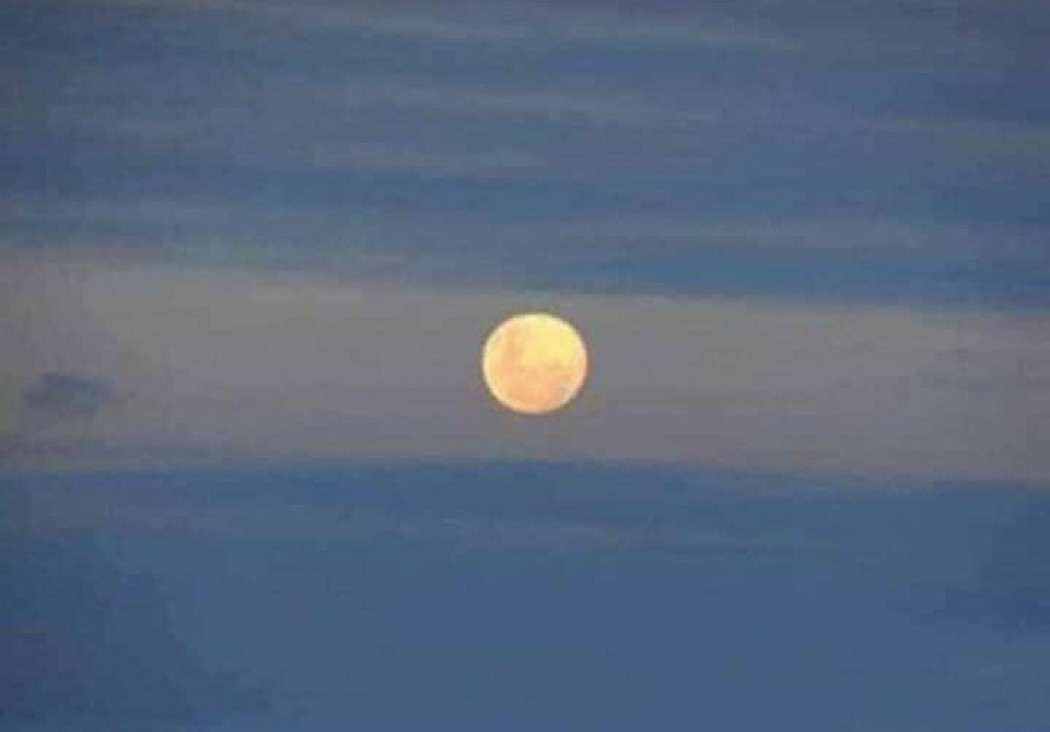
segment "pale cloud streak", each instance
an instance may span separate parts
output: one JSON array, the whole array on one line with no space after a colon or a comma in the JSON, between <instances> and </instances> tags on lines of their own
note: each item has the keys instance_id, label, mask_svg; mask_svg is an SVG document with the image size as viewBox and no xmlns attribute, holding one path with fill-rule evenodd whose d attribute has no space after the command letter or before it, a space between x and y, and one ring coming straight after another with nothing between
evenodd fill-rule
<instances>
[{"instance_id":1,"label":"pale cloud streak","mask_svg":"<svg viewBox=\"0 0 1050 732\"><path fill-rule=\"evenodd\" d=\"M95 496L70 496L58 503L29 500L21 507L20 523L9 528L15 534L44 538L87 529L120 531L136 534L266 541L365 543L383 540L406 544L443 545L471 551L614 552L629 551L667 552L700 557L716 555L778 556L825 550L820 541L800 535L734 531L694 525L643 525L639 522L614 522L601 518L562 519L540 516L513 517L463 513L433 516L391 513L367 507L349 511L340 506L270 502L252 505L206 505L190 500L167 502L161 505L124 500L117 504L101 504Z\"/></svg>"},{"instance_id":2,"label":"pale cloud streak","mask_svg":"<svg viewBox=\"0 0 1050 732\"><path fill-rule=\"evenodd\" d=\"M80 7L127 9L209 17L218 21L245 21L258 24L276 38L309 33L324 36L370 33L420 42L525 45L542 48L573 43L594 43L716 49L852 59L890 57L896 63L938 60L957 63L990 50L980 26L986 25L992 38L1006 28L1024 39L1027 26L1037 27L1047 17L1039 4L1025 0L996 3L994 12L984 0L967 0L948 3L929 0L891 8L866 0L839 4L839 12L829 13L822 3L802 2L779 8L761 0L752 0L727 6L654 3L650 7L580 1L551 3L533 0L494 3L452 2L437 6L430 2L353 3L228 0L77 0ZM969 22L977 32L965 28Z\"/></svg>"},{"instance_id":3,"label":"pale cloud streak","mask_svg":"<svg viewBox=\"0 0 1050 732\"><path fill-rule=\"evenodd\" d=\"M236 0L80 0L88 4L179 13L198 13L254 19L273 25L270 30L283 33L291 29L321 33L369 32L444 42L535 43L594 41L644 43L664 43L771 49L788 48L787 41L772 34L750 32L724 24L721 28L705 23L630 17L580 5L545 6L539 3L504 3L496 5L476 2L458 3L451 14L447 7L436 10L424 3L370 4L293 3L267 0L254 1Z\"/></svg>"},{"instance_id":4,"label":"pale cloud streak","mask_svg":"<svg viewBox=\"0 0 1050 732\"><path fill-rule=\"evenodd\" d=\"M25 437L10 412L20 390L38 372L77 367L104 374L122 386L122 403L74 434L58 430L30 436L40 444L72 436L110 446L147 440L160 445L277 459L470 458L635 459L802 471L960 476L1041 482L1050 479L1049 324L1041 315L954 314L881 308L804 306L772 301L690 300L516 292L461 292L333 282L309 275L64 264L4 269L7 298L25 318L0 332L0 345L20 344L2 384L9 435ZM578 406L544 423L513 419L492 407L477 375L477 350L486 330L506 312L534 306L558 310L576 321L592 344L595 370Z\"/></svg>"},{"instance_id":5,"label":"pale cloud streak","mask_svg":"<svg viewBox=\"0 0 1050 732\"><path fill-rule=\"evenodd\" d=\"M1050 128L1040 122L890 110L859 110L815 90L781 91L744 84L739 90L643 88L630 84L586 84L554 78L542 81L516 80L511 84L436 81L417 74L387 75L330 72L314 75L276 72L230 87L204 82L180 91L187 103L175 105L162 101L149 74L120 68L98 80L89 76L74 88L58 89L47 109L22 106L5 124L16 133L44 123L133 143L148 150L322 168L399 169L458 176L503 169L505 175L559 179L597 170L703 169L708 158L721 158L747 142L845 140L881 147L895 156L906 150L917 175L928 176L949 165L983 168L1022 163L1035 169L1050 158ZM626 143L639 134L658 136L647 140L645 157L598 154L576 135L559 144L557 134L536 140L519 133L492 136L484 131L496 125L516 123L565 130L592 127L604 137L622 137ZM461 135L435 134L436 127L480 130L482 142L470 142ZM157 101L132 108L106 100L130 95ZM354 139L347 140L347 124L354 130Z\"/></svg>"},{"instance_id":6,"label":"pale cloud streak","mask_svg":"<svg viewBox=\"0 0 1050 732\"><path fill-rule=\"evenodd\" d=\"M760 294L778 285L759 276L746 279L747 267L793 268L806 278L776 293L781 296L923 305L965 305L971 284L986 288L988 298L971 297L971 306L1000 303L1012 309L1046 307L1037 283L1048 262L1043 232L1039 228L991 223L939 223L888 218L724 217L719 222L700 215L642 215L630 211L605 215L502 220L476 214L416 211L400 218L375 206L338 210L288 204L258 205L155 198L120 202L92 199L45 202L8 200L0 208L0 224L14 232L0 238L0 250L11 263L64 258L203 266L221 265L259 270L297 270L358 282L379 281L477 289L535 287L542 272L548 281L540 289L576 289L692 296L705 293ZM636 263L651 269L653 278L617 279L617 272ZM832 278L837 268L871 276L836 287ZM824 271L824 290L806 289L806 282L819 282ZM674 277L685 268L696 270L692 279ZM1006 279L1013 271L1027 278Z\"/></svg>"}]
</instances>

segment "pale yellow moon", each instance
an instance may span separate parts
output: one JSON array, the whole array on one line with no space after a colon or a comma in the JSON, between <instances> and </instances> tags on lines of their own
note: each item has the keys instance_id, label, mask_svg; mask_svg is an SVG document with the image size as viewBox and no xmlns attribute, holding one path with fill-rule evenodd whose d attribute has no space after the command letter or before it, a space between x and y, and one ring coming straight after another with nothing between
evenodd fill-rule
<instances>
[{"instance_id":1,"label":"pale yellow moon","mask_svg":"<svg viewBox=\"0 0 1050 732\"><path fill-rule=\"evenodd\" d=\"M492 395L500 404L516 412L535 415L546 414L562 408L576 397L585 382L588 371L588 355L583 339L574 327L564 320L546 313L524 313L507 319L494 329L485 342L482 354L482 371L485 383Z\"/></svg>"}]
</instances>

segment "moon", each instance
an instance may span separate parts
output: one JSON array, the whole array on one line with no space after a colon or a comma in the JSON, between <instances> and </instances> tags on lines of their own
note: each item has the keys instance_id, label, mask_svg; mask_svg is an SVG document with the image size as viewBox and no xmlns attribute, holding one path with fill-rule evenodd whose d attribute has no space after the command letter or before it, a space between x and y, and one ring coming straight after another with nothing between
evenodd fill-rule
<instances>
[{"instance_id":1,"label":"moon","mask_svg":"<svg viewBox=\"0 0 1050 732\"><path fill-rule=\"evenodd\" d=\"M482 372L484 380L493 398L506 408L522 414L541 415L557 411L576 398L586 379L588 370L588 354L583 339L575 328L566 321L551 314L537 312L518 314L502 322L488 336L482 351Z\"/></svg>"}]
</instances>

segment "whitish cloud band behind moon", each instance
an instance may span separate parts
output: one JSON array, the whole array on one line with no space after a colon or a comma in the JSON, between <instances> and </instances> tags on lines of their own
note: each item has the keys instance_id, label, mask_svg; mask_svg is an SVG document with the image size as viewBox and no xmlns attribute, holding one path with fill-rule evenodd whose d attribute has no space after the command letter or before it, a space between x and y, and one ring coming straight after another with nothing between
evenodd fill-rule
<instances>
[{"instance_id":1,"label":"whitish cloud band behind moon","mask_svg":"<svg viewBox=\"0 0 1050 732\"><path fill-rule=\"evenodd\" d=\"M40 265L0 267L0 288L17 319L0 320L0 350L7 358L0 383L0 434L31 451L15 420L24 391L42 372L58 369L92 373L122 387L120 408L103 410L77 433L81 445L108 448L145 441L180 451L197 448L271 457L342 459L638 459L790 470L935 475L1050 482L1050 318L1020 315L939 314L905 309L803 306L789 303L566 295L547 299L564 316L587 325L587 339L601 344L602 388L589 396L586 409L568 409L536 430L510 424L478 396L478 334L488 332L493 312L529 309L537 293L465 293L342 284L306 276L160 267ZM382 312L384 328L375 328L374 312ZM274 332L281 332L281 348L274 348Z\"/></svg>"}]
</instances>

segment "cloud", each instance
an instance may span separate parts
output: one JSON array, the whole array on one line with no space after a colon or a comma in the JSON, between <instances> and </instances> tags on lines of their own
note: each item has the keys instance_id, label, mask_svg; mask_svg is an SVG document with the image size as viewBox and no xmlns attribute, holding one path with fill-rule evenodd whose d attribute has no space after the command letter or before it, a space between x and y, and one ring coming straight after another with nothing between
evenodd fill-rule
<instances>
[{"instance_id":1,"label":"cloud","mask_svg":"<svg viewBox=\"0 0 1050 732\"><path fill-rule=\"evenodd\" d=\"M1046 15L1032 4L971 2L894 4L800 2L781 7L757 0L729 4L629 3L455 2L338 3L227 0L89 0L42 4L55 13L75 13L94 30L84 44L63 44L51 16L19 21L50 42L17 46L37 92L1 122L12 132L15 178L0 223L0 248L107 251L115 258L320 271L355 280L380 279L429 285L689 295L762 295L836 301L1045 308L1050 297L1047 212L1039 194L1050 149L1040 80L1027 70L1037 50L1016 50L1008 41ZM664 39L722 33L788 38L789 55L778 44L710 48ZM837 65L820 56L829 45L865 56ZM55 160L47 182L30 173L44 157ZM157 46L147 49L132 39L149 36ZM78 170L92 170L88 188ZM161 32L177 21L180 34Z\"/></svg>"},{"instance_id":2,"label":"cloud","mask_svg":"<svg viewBox=\"0 0 1050 732\"><path fill-rule=\"evenodd\" d=\"M0 237L0 250L7 248L8 260L31 257L97 258L117 261L304 271L356 282L383 281L475 290L507 288L678 296L763 295L807 300L1036 308L1050 306L1050 263L1041 228L991 223L933 222L882 217L835 218L722 216L720 221L700 215L646 215L629 210L600 215L550 216L510 220L452 211L418 211L396 218L374 206L326 212L308 205L202 204L188 199L113 201L83 199L32 203L8 201L3 217L20 232ZM456 164L473 165L469 157Z\"/></svg>"},{"instance_id":3,"label":"cloud","mask_svg":"<svg viewBox=\"0 0 1050 732\"><path fill-rule=\"evenodd\" d=\"M1036 313L988 313L849 306L823 307L773 300L695 299L490 289L466 291L391 284L342 282L316 274L62 261L0 267L13 311L27 314L20 324L0 323L0 348L18 355L7 365L12 374L37 374L49 364L72 363L121 383L121 408L90 422L87 437L119 444L172 444L188 454L257 456L268 459L475 459L480 458L653 460L793 471L933 475L1044 481L1050 474L1048 318ZM577 405L542 426L510 420L492 408L477 375L477 353L486 332L508 311L540 307L557 311L574 321L592 345L595 372ZM50 293L41 313L40 292Z\"/></svg>"},{"instance_id":4,"label":"cloud","mask_svg":"<svg viewBox=\"0 0 1050 732\"><path fill-rule=\"evenodd\" d=\"M909 141L919 149L919 154L935 155L943 160L974 160L978 158L1001 163L1009 161L1032 162L1050 160L1050 124L1043 120L1005 120L964 115L950 116L931 114L889 114L865 120L861 126L872 132L888 134L901 141Z\"/></svg>"},{"instance_id":5,"label":"cloud","mask_svg":"<svg viewBox=\"0 0 1050 732\"><path fill-rule=\"evenodd\" d=\"M591 78L520 71L495 80L473 70L330 71L314 74L297 69L237 70L189 85L176 95L157 84L154 67L114 69L108 75L88 75L80 85L48 91L48 104L23 108L8 124L24 134L45 121L105 140L134 144L156 153L219 157L232 162L282 164L310 168L395 168L467 175L478 166L457 164L456 158L512 157L519 176L558 178L585 163L607 158L623 170L690 165L759 145L834 145L855 155L868 145L894 156L909 155L914 166L941 168L952 162L976 165L1046 159L1050 152L1046 122L1036 117L995 118L995 108L939 109L917 90L886 103L868 83L849 97L829 93L818 72L802 76L788 95L748 73L731 85L716 83L683 90L678 83L621 76ZM606 140L638 140L645 133L644 156L613 154ZM580 129L601 133L596 140L580 134ZM184 58L190 67L204 59ZM133 107L121 100L135 97Z\"/></svg>"},{"instance_id":6,"label":"cloud","mask_svg":"<svg viewBox=\"0 0 1050 732\"><path fill-rule=\"evenodd\" d=\"M390 4L358 3L351 5L317 2L298 3L267 0L252 1L238 0L88 0L88 4L179 13L197 13L234 18L247 18L271 24L271 31L295 30L329 34L365 32L436 42L530 43L600 42L682 44L721 47L781 48L787 45L786 40L769 33L751 32L711 18L663 18L649 13L640 18L577 3L561 4L555 7L533 2L511 2L492 7L485 3L453 2L437 7L432 3L406 3Z\"/></svg>"},{"instance_id":7,"label":"cloud","mask_svg":"<svg viewBox=\"0 0 1050 732\"><path fill-rule=\"evenodd\" d=\"M57 421L91 419L115 399L114 390L107 379L83 374L64 372L49 372L41 374L32 384L26 386L22 394L22 406L31 414Z\"/></svg>"},{"instance_id":8,"label":"cloud","mask_svg":"<svg viewBox=\"0 0 1050 732\"><path fill-rule=\"evenodd\" d=\"M617 2L513 0L496 4L457 1L438 3L413 0L379 3L291 2L280 0L80 0L81 7L133 9L169 13L207 15L214 19L249 20L266 26L271 34L302 33L343 36L349 33L366 33L421 42L497 44L513 47L525 44L546 48L562 44L600 43L620 45L770 51L804 56L879 57L892 61L938 58L959 61L965 52L988 52L986 37L1008 36L1017 44L1025 43L1038 50L1034 27L1046 19L1045 5L1027 0L997 3L993 13L984 0L959 0L949 4L932 0L890 6L865 0L837 3L835 12L828 12L827 2L812 0L776 7L763 0L746 0L729 5L652 2L643 7Z\"/></svg>"},{"instance_id":9,"label":"cloud","mask_svg":"<svg viewBox=\"0 0 1050 732\"><path fill-rule=\"evenodd\" d=\"M818 4L799 4L800 12L777 13L761 3L738 15L694 9L672 12L665 8L626 11L613 5L520 3L451 3L343 4L229 0L102 0L78 4L82 11L95 8L186 13L196 22L218 15L219 39L233 50L270 54L276 59L293 50L297 62L233 67L203 78L191 75L196 65L215 66L207 48L178 47L161 80L155 59L141 65L100 62L108 73L81 73L76 85L57 84L47 90L46 105L24 105L19 116L37 108L51 123L65 114L86 124L101 117L111 131L138 131L140 137L208 138L227 127L265 130L269 119L286 128L289 116L348 115L378 107L502 114L539 122L661 128L688 127L706 137L718 126L750 135L786 128L793 135L825 134L846 124L845 136L877 131L901 134L918 132L910 116L928 106L951 104L916 82L911 68L884 70L902 57L894 43L910 36L917 51L950 55L953 73L965 76L972 95L989 94L982 67L959 69L958 44L969 44L983 62L1001 55L1010 26L994 28L987 43L925 17L922 9L881 12L874 6L862 15L829 14ZM553 70L546 64L587 55L575 34L628 39L719 38L719 27L770 28L799 35L814 19L831 25L818 31L846 51L865 44L843 38L843 27L868 38L881 54L871 63L899 88L887 99L882 78L871 78L864 68L851 70L856 82L846 91L851 72L830 73L820 65L791 68L789 78L763 67L776 61L759 54L758 69L729 57L716 65L727 77L709 75L710 60L682 56L680 72L646 73L645 68L676 48L665 43L644 47L629 68L614 66L604 75L568 64ZM497 74L486 73L483 64L448 63L443 54L395 53L396 62L348 67L322 37L314 47L287 49L272 37L248 46L237 29L250 22L255 29L262 27L285 29L305 24L310 31L353 30L378 43L368 32L389 26L466 38L476 35L545 44L565 34L572 46ZM1045 130L1000 124L981 135L986 142L1030 149L1045 140ZM949 131L965 135L966 117L981 119L1018 103L968 105L960 121L941 107L929 122L942 121ZM809 31L787 45L807 53L821 46ZM481 54L521 51L513 44L475 50ZM846 109L873 117L868 125L840 113ZM253 135L225 135L215 149ZM1033 9L1017 5L1005 12L1020 17ZM896 32L872 30L875 19ZM323 125L315 124L309 138L316 139ZM84 100L95 102L97 109L84 109ZM927 74L930 58L920 59ZM149 12L137 17L149 23Z\"/></svg>"},{"instance_id":10,"label":"cloud","mask_svg":"<svg viewBox=\"0 0 1050 732\"><path fill-rule=\"evenodd\" d=\"M411 545L442 545L469 551L488 552L517 551L566 553L649 552L679 556L785 556L826 551L822 543L794 532L732 530L688 522L662 523L624 519L613 521L603 517L510 516L454 511L437 515L420 515L370 506L345 503L342 499L300 503L282 501L229 505L221 498L213 502L165 498L139 503L135 498L100 501L95 495L85 495L56 501L27 501L15 531L27 536L44 537L88 528L139 534L269 541L370 543L379 540ZM584 485L584 495L594 487ZM600 506L591 506L589 510L602 511Z\"/></svg>"},{"instance_id":11,"label":"cloud","mask_svg":"<svg viewBox=\"0 0 1050 732\"><path fill-rule=\"evenodd\" d=\"M21 408L20 388L42 371L110 374L121 387L121 408L100 411L77 439L294 455L485 454L610 456L820 467L1046 476L1045 353L1018 342L1045 343L1050 276L1041 166L1046 157L1045 96L1034 69L1047 46L1022 44L1047 14L1033 3L922 0L904 5L866 1L774 3L570 2L246 2L242 0L43 1L13 13L13 57L35 91L9 118L12 180L0 227L4 311L17 314L0 327L10 373L0 374L0 433ZM499 437L475 392L475 343L498 314L538 304L572 311L607 349L593 406L567 414L557 438ZM687 40L722 35L761 41L715 45Z\"/></svg>"}]
</instances>

